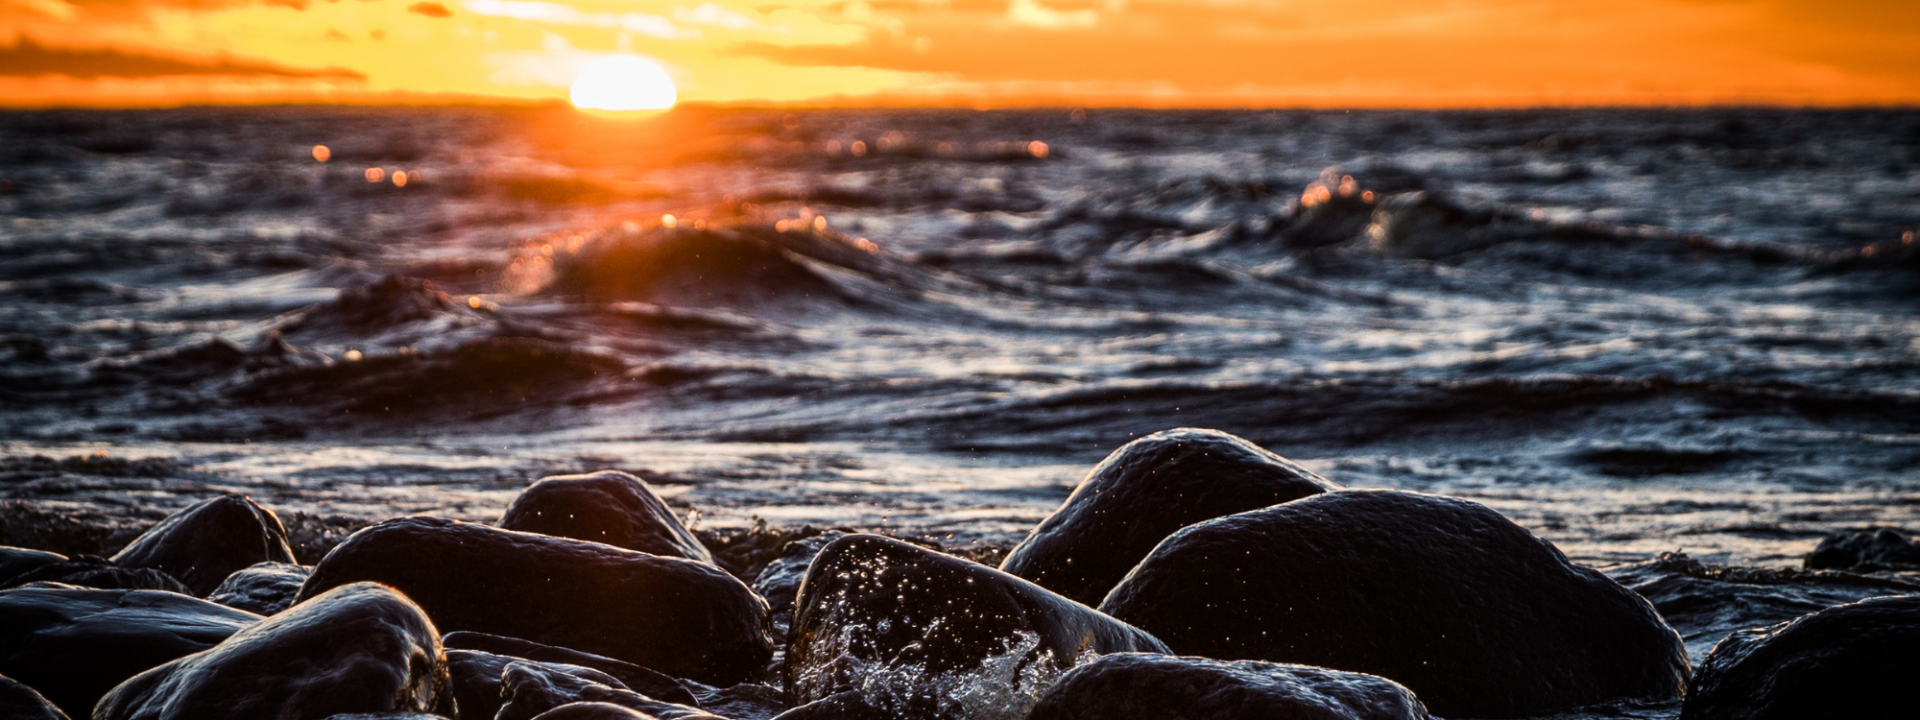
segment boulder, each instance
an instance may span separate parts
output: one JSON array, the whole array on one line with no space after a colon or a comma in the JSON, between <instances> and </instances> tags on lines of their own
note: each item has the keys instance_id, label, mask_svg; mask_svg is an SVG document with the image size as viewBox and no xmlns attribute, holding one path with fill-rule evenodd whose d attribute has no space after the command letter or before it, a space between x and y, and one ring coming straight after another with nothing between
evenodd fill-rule
<instances>
[{"instance_id":1,"label":"boulder","mask_svg":"<svg viewBox=\"0 0 1920 720\"><path fill-rule=\"evenodd\" d=\"M1311 718L1315 720L1426 720L1429 716L1421 702L1406 687L1377 676L1307 666L1251 661L1226 662L1201 658L1127 653L1106 656L1072 669L1047 691L1028 715L1028 720L1131 720L1135 718L1185 718L1189 720L1239 720L1243 718Z\"/></svg>"},{"instance_id":2,"label":"boulder","mask_svg":"<svg viewBox=\"0 0 1920 720\"><path fill-rule=\"evenodd\" d=\"M1702 663L1681 709L1680 720L1832 720L1909 717L1915 713L1910 684L1920 671L1920 594L1875 598L1836 606L1780 624L1735 632L1717 644Z\"/></svg>"},{"instance_id":3,"label":"boulder","mask_svg":"<svg viewBox=\"0 0 1920 720\"><path fill-rule=\"evenodd\" d=\"M324 720L449 720L444 716L435 714L413 713L350 713L330 716Z\"/></svg>"},{"instance_id":4,"label":"boulder","mask_svg":"<svg viewBox=\"0 0 1920 720\"><path fill-rule=\"evenodd\" d=\"M0 677L0 718L11 720L69 720L69 716L50 702L31 687L6 677Z\"/></svg>"},{"instance_id":5,"label":"boulder","mask_svg":"<svg viewBox=\"0 0 1920 720\"><path fill-rule=\"evenodd\" d=\"M175 513L136 538L111 559L122 567L159 569L178 579L200 597L210 594L232 573L262 562L295 563L284 526L274 513L243 496L226 495L207 500Z\"/></svg>"},{"instance_id":6,"label":"boulder","mask_svg":"<svg viewBox=\"0 0 1920 720\"><path fill-rule=\"evenodd\" d=\"M606 545L433 518L404 518L368 527L350 536L317 564L300 594L303 599L348 582L373 581L395 586L421 605L442 628L510 636L614 658L679 677L725 686L759 674L772 654L767 605L740 581L708 563L656 556Z\"/></svg>"},{"instance_id":7,"label":"boulder","mask_svg":"<svg viewBox=\"0 0 1920 720\"><path fill-rule=\"evenodd\" d=\"M755 579L752 589L769 603L776 636L784 640L790 626L796 597L812 561L827 544L847 534L840 531L827 531L821 534L788 542L777 557L766 565Z\"/></svg>"},{"instance_id":8,"label":"boulder","mask_svg":"<svg viewBox=\"0 0 1920 720\"><path fill-rule=\"evenodd\" d=\"M0 592L0 673L31 686L73 718L91 718L95 703L112 688L134 675L177 658L205 650L260 620L259 616L176 593L146 590L102 590L52 584L41 584Z\"/></svg>"},{"instance_id":9,"label":"boulder","mask_svg":"<svg viewBox=\"0 0 1920 720\"><path fill-rule=\"evenodd\" d=\"M539 480L525 490L507 510L499 524L504 529L591 541L661 556L680 557L713 564L713 556L654 491L642 479L621 471L602 471L589 474L553 476Z\"/></svg>"},{"instance_id":10,"label":"boulder","mask_svg":"<svg viewBox=\"0 0 1920 720\"><path fill-rule=\"evenodd\" d=\"M611 704L637 711L660 720L726 720L697 708L658 701L625 688L615 678L588 668L558 664L516 662L508 665L503 672L503 703L494 720L529 720L562 705L582 702Z\"/></svg>"},{"instance_id":11,"label":"boulder","mask_svg":"<svg viewBox=\"0 0 1920 720\"><path fill-rule=\"evenodd\" d=\"M191 720L199 717L230 720L319 720L346 713L428 713L451 708L447 670L437 630L420 608L394 589L371 583L356 583L335 588L239 632L214 647L143 672L110 691L93 711L93 720Z\"/></svg>"},{"instance_id":12,"label":"boulder","mask_svg":"<svg viewBox=\"0 0 1920 720\"><path fill-rule=\"evenodd\" d=\"M192 591L179 581L162 571L145 568L123 568L104 558L82 555L63 561L42 565L17 575L0 584L0 589L19 587L34 583L52 583L100 589L158 590L191 595Z\"/></svg>"},{"instance_id":13,"label":"boulder","mask_svg":"<svg viewBox=\"0 0 1920 720\"><path fill-rule=\"evenodd\" d=\"M809 703L846 690L862 690L869 702L908 717L968 715L980 706L997 706L1009 714L1024 710L1051 679L1087 655L1129 651L1166 652L1166 647L1145 632L1016 577L976 563L877 535L851 534L833 541L815 559L801 588L786 656L785 679L792 702ZM932 709L918 707L916 697L937 697Z\"/></svg>"},{"instance_id":14,"label":"boulder","mask_svg":"<svg viewBox=\"0 0 1920 720\"><path fill-rule=\"evenodd\" d=\"M1192 525L1167 538L1108 595L1101 610L1156 634L1181 655L1294 663L1383 676L1411 688L1435 713L1450 717L1506 718L1536 716L1615 699L1672 699L1684 688L1689 669L1682 640L1642 598L1594 570L1572 564L1556 549L1486 506L1462 500L1407 492L1346 490Z\"/></svg>"},{"instance_id":15,"label":"boulder","mask_svg":"<svg viewBox=\"0 0 1920 720\"><path fill-rule=\"evenodd\" d=\"M906 711L884 708L869 700L866 693L856 690L840 692L789 710L776 716L773 720L896 720L900 718L934 713L938 711L931 698L924 697L916 698L910 702L916 707Z\"/></svg>"},{"instance_id":16,"label":"boulder","mask_svg":"<svg viewBox=\"0 0 1920 720\"><path fill-rule=\"evenodd\" d=\"M1869 572L1880 570L1893 570L1908 571L1920 570L1920 546L1903 532L1893 528L1874 528L1864 531L1830 533L1803 562L1803 567L1810 569L1836 569Z\"/></svg>"},{"instance_id":17,"label":"boulder","mask_svg":"<svg viewBox=\"0 0 1920 720\"><path fill-rule=\"evenodd\" d=\"M468 631L455 631L442 637L445 648L478 651L509 659L521 659L546 663L558 663L590 668L614 677L626 687L653 698L667 702L690 705L698 704L693 692L679 680L654 670L623 661L574 650L546 645L521 639ZM496 682L499 674L495 671Z\"/></svg>"},{"instance_id":18,"label":"boulder","mask_svg":"<svg viewBox=\"0 0 1920 720\"><path fill-rule=\"evenodd\" d=\"M656 720L654 717L619 705L597 702L578 702L559 706L537 716L534 720Z\"/></svg>"},{"instance_id":19,"label":"boulder","mask_svg":"<svg viewBox=\"0 0 1920 720\"><path fill-rule=\"evenodd\" d=\"M209 601L263 615L272 615L291 607L301 587L311 571L309 567L279 562L265 562L253 565L229 575L207 598Z\"/></svg>"},{"instance_id":20,"label":"boulder","mask_svg":"<svg viewBox=\"0 0 1920 720\"><path fill-rule=\"evenodd\" d=\"M37 568L67 560L66 556L50 552L7 546L0 546L0 582L4 582L21 574Z\"/></svg>"},{"instance_id":21,"label":"boulder","mask_svg":"<svg viewBox=\"0 0 1920 720\"><path fill-rule=\"evenodd\" d=\"M1335 489L1339 486L1239 437L1213 430L1181 428L1155 433L1122 446L1093 468L1058 510L1043 521L1007 556L1000 569L1084 604L1096 606L1119 581L1166 536L1193 523L1282 503Z\"/></svg>"},{"instance_id":22,"label":"boulder","mask_svg":"<svg viewBox=\"0 0 1920 720\"><path fill-rule=\"evenodd\" d=\"M733 720L769 720L788 709L785 691L772 685L757 683L743 683L725 688L702 689L698 693L698 707L705 711Z\"/></svg>"}]
</instances>

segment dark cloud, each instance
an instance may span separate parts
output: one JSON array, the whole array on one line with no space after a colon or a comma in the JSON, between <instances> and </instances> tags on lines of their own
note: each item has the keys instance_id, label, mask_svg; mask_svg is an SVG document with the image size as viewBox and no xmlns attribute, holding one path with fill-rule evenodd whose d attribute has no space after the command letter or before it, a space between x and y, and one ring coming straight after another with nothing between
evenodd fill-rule
<instances>
[{"instance_id":1,"label":"dark cloud","mask_svg":"<svg viewBox=\"0 0 1920 720\"><path fill-rule=\"evenodd\" d=\"M0 76L22 77L60 75L83 79L106 77L141 78L172 76L265 76L301 78L365 79L361 73L341 68L307 69L291 68L266 62L233 57L201 58L172 57L112 49L72 49L43 46L22 35L12 47L0 45Z\"/></svg>"},{"instance_id":2,"label":"dark cloud","mask_svg":"<svg viewBox=\"0 0 1920 720\"><path fill-rule=\"evenodd\" d=\"M453 13L444 5L438 2L418 2L408 6L407 11L434 18L442 18L451 17Z\"/></svg>"}]
</instances>

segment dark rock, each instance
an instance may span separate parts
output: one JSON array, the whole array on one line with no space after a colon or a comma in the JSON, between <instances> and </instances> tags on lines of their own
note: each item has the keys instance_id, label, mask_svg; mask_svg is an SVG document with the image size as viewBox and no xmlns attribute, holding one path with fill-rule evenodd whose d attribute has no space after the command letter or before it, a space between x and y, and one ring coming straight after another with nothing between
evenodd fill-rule
<instances>
[{"instance_id":1,"label":"dark rock","mask_svg":"<svg viewBox=\"0 0 1920 720\"><path fill-rule=\"evenodd\" d=\"M1803 566L1809 569L1835 569L1871 572L1878 570L1920 571L1920 545L1901 531L1891 528L1873 528L1865 531L1841 532L1828 535L1811 554L1804 559Z\"/></svg>"},{"instance_id":2,"label":"dark rock","mask_svg":"<svg viewBox=\"0 0 1920 720\"><path fill-rule=\"evenodd\" d=\"M1329 720L1426 720L1429 716L1424 706L1403 686L1380 677L1307 666L1251 661L1226 662L1201 658L1127 653L1106 656L1072 669L1045 693L1028 716L1029 720L1129 720L1133 718L1187 718L1193 720L1237 720L1241 718L1311 718Z\"/></svg>"},{"instance_id":3,"label":"dark rock","mask_svg":"<svg viewBox=\"0 0 1920 720\"><path fill-rule=\"evenodd\" d=\"M355 533L320 561L302 590L302 599L341 584L358 581L382 582L404 591L446 629L475 631L521 638L622 660L672 675L724 686L759 674L772 653L766 604L741 582L710 564L678 558L664 558L605 545L434 518L407 518L378 524Z\"/></svg>"},{"instance_id":4,"label":"dark rock","mask_svg":"<svg viewBox=\"0 0 1920 720\"><path fill-rule=\"evenodd\" d=\"M1337 485L1239 437L1213 430L1181 428L1155 433L1124 445L1091 470L1063 505L1008 554L1000 569L1084 604L1097 605L1118 582L1165 537L1187 525L1338 489Z\"/></svg>"},{"instance_id":5,"label":"dark rock","mask_svg":"<svg viewBox=\"0 0 1920 720\"><path fill-rule=\"evenodd\" d=\"M770 685L755 683L744 683L724 688L718 688L698 693L698 705L701 709L732 720L768 720L784 712L788 707L784 690Z\"/></svg>"},{"instance_id":6,"label":"dark rock","mask_svg":"<svg viewBox=\"0 0 1920 720\"><path fill-rule=\"evenodd\" d=\"M577 702L556 707L536 717L535 720L656 720L654 717L619 705L597 702Z\"/></svg>"},{"instance_id":7,"label":"dark rock","mask_svg":"<svg viewBox=\"0 0 1920 720\"><path fill-rule=\"evenodd\" d=\"M0 583L19 575L43 566L66 561L66 556L55 553L16 547L0 546Z\"/></svg>"},{"instance_id":8,"label":"dark rock","mask_svg":"<svg viewBox=\"0 0 1920 720\"><path fill-rule=\"evenodd\" d=\"M530 720L550 710L571 703L607 703L638 711L661 720L726 720L696 708L662 702L631 691L610 676L588 668L558 664L514 662L503 671L503 696L505 700L494 720Z\"/></svg>"},{"instance_id":9,"label":"dark rock","mask_svg":"<svg viewBox=\"0 0 1920 720\"><path fill-rule=\"evenodd\" d=\"M92 556L80 555L68 560L46 564L20 574L0 584L0 590L43 582L101 589L156 590L192 595L192 591L179 581L162 571L142 568L123 568L106 559Z\"/></svg>"},{"instance_id":10,"label":"dark rock","mask_svg":"<svg viewBox=\"0 0 1920 720\"><path fill-rule=\"evenodd\" d=\"M457 631L446 634L442 639L445 648L479 651L499 657L515 658L546 663L558 663L591 668L616 678L627 688L662 701L690 705L698 704L693 692L679 680L648 668L612 658L533 642L521 639L468 631Z\"/></svg>"},{"instance_id":11,"label":"dark rock","mask_svg":"<svg viewBox=\"0 0 1920 720\"><path fill-rule=\"evenodd\" d=\"M620 471L603 471L584 475L551 476L540 480L526 489L507 510L499 524L504 529L598 542L656 555L683 558L712 563L714 558L657 494L642 479Z\"/></svg>"},{"instance_id":12,"label":"dark rock","mask_svg":"<svg viewBox=\"0 0 1920 720\"><path fill-rule=\"evenodd\" d=\"M0 673L33 687L72 717L89 718L98 699L126 679L151 668L210 647L262 619L258 616L177 593L146 590L102 590L47 584L0 591Z\"/></svg>"},{"instance_id":13,"label":"dark rock","mask_svg":"<svg viewBox=\"0 0 1920 720\"><path fill-rule=\"evenodd\" d=\"M1915 713L1910 684L1920 671L1920 594L1869 599L1825 609L1782 624L1734 632L1715 646L1701 666L1682 708L1681 720L1838 720L1909 717Z\"/></svg>"},{"instance_id":14,"label":"dark rock","mask_svg":"<svg viewBox=\"0 0 1920 720\"><path fill-rule=\"evenodd\" d=\"M1296 663L1383 676L1409 687L1436 713L1451 717L1526 717L1617 699L1671 699L1681 691L1689 674L1684 645L1648 602L1596 571L1570 563L1557 549L1487 507L1462 500L1395 491L1337 491L1190 526L1166 539L1103 601L1102 610L1154 633L1181 655Z\"/></svg>"},{"instance_id":15,"label":"dark rock","mask_svg":"<svg viewBox=\"0 0 1920 720\"><path fill-rule=\"evenodd\" d=\"M42 696L31 687L6 677L0 677L0 718L11 720L69 720L69 716Z\"/></svg>"},{"instance_id":16,"label":"dark rock","mask_svg":"<svg viewBox=\"0 0 1920 720\"><path fill-rule=\"evenodd\" d=\"M422 610L394 589L370 583L357 583L336 588L243 630L212 648L148 670L118 686L101 699L92 716L96 720L187 720L202 718L281 720L321 719L344 713L426 713L452 709L448 677L438 632Z\"/></svg>"},{"instance_id":17,"label":"dark rock","mask_svg":"<svg viewBox=\"0 0 1920 720\"><path fill-rule=\"evenodd\" d=\"M324 720L450 720L444 716L435 714L410 713L352 713L333 715Z\"/></svg>"},{"instance_id":18,"label":"dark rock","mask_svg":"<svg viewBox=\"0 0 1920 720\"><path fill-rule=\"evenodd\" d=\"M863 690L868 702L908 717L963 715L980 706L997 706L1014 718L1058 675L1087 653L1102 654L1127 651L1166 652L1165 646L1148 634L1012 575L972 562L881 536L855 533L830 542L813 563L800 590L784 675L790 698L797 703L813 702L845 690ZM917 698L935 698L934 707L922 707Z\"/></svg>"},{"instance_id":19,"label":"dark rock","mask_svg":"<svg viewBox=\"0 0 1920 720\"><path fill-rule=\"evenodd\" d=\"M827 544L846 534L840 531L828 531L824 533L788 542L781 550L779 556L767 564L757 576L753 585L754 591L769 602L774 629L777 637L784 640L790 627L796 597L812 561Z\"/></svg>"},{"instance_id":20,"label":"dark rock","mask_svg":"<svg viewBox=\"0 0 1920 720\"><path fill-rule=\"evenodd\" d=\"M228 495L207 500L173 514L135 539L111 559L121 567L158 569L177 578L201 598L210 594L232 573L262 562L295 563L283 524L273 512L242 496Z\"/></svg>"},{"instance_id":21,"label":"dark rock","mask_svg":"<svg viewBox=\"0 0 1920 720\"><path fill-rule=\"evenodd\" d=\"M504 701L502 697L502 676L506 666L522 659L480 651L458 649L448 646L445 650L449 675L449 687L460 718L493 718Z\"/></svg>"},{"instance_id":22,"label":"dark rock","mask_svg":"<svg viewBox=\"0 0 1920 720\"><path fill-rule=\"evenodd\" d=\"M257 564L236 572L226 578L208 597L209 601L263 615L272 615L291 607L302 585L310 573L310 567L278 562L266 562Z\"/></svg>"},{"instance_id":23,"label":"dark rock","mask_svg":"<svg viewBox=\"0 0 1920 720\"><path fill-rule=\"evenodd\" d=\"M1841 571L1711 566L1696 561L1682 553L1663 553L1658 559L1609 569L1606 574L1651 602L1664 620L1681 634L1687 645L1689 658L1697 664L1716 643L1736 630L1775 624L1836 605L1879 596L1920 592L1920 583L1882 575L1870 576Z\"/></svg>"},{"instance_id":24,"label":"dark rock","mask_svg":"<svg viewBox=\"0 0 1920 720\"><path fill-rule=\"evenodd\" d=\"M912 712L897 712L892 709L884 708L868 700L867 695L859 691L843 691L794 708L777 716L773 720L896 720L904 716L913 716ZM930 698L922 697L915 700L921 715L937 712Z\"/></svg>"}]
</instances>

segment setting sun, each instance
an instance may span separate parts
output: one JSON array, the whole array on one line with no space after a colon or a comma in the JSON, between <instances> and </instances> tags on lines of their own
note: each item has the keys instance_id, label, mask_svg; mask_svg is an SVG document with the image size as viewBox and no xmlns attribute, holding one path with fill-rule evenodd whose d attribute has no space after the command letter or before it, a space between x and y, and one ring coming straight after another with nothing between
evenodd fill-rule
<instances>
[{"instance_id":1,"label":"setting sun","mask_svg":"<svg viewBox=\"0 0 1920 720\"><path fill-rule=\"evenodd\" d=\"M571 86L570 97L571 103L580 109L619 112L671 109L676 102L677 92L673 82L658 64L643 58L625 55L608 57L590 64L581 71Z\"/></svg>"}]
</instances>

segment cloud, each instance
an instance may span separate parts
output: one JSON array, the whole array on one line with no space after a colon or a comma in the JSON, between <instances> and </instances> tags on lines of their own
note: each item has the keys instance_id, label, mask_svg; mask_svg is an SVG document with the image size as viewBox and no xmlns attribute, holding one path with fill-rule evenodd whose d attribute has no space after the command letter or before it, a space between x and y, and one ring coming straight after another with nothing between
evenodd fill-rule
<instances>
[{"instance_id":1,"label":"cloud","mask_svg":"<svg viewBox=\"0 0 1920 720\"><path fill-rule=\"evenodd\" d=\"M433 18L442 18L451 17L453 13L444 5L438 2L417 2L407 7L407 12L414 13Z\"/></svg>"},{"instance_id":2,"label":"cloud","mask_svg":"<svg viewBox=\"0 0 1920 720\"><path fill-rule=\"evenodd\" d=\"M660 39L694 39L700 37L699 31L681 27L667 17L636 12L624 13L588 13L567 5L533 0L468 0L462 4L467 10L483 15L539 22L612 28Z\"/></svg>"},{"instance_id":3,"label":"cloud","mask_svg":"<svg viewBox=\"0 0 1920 720\"><path fill-rule=\"evenodd\" d=\"M672 12L673 19L684 23L715 26L733 30L762 29L762 24L747 16L708 2L691 9L677 5Z\"/></svg>"},{"instance_id":4,"label":"cloud","mask_svg":"<svg viewBox=\"0 0 1920 720\"><path fill-rule=\"evenodd\" d=\"M176 76L264 76L294 78L327 78L347 80L364 80L364 74L341 68L307 69L292 68L261 61L223 56L215 58L172 57L106 48L92 49L47 47L22 35L12 47L0 46L0 76L21 77L60 75L81 79L92 79L104 77L141 78Z\"/></svg>"},{"instance_id":5,"label":"cloud","mask_svg":"<svg viewBox=\"0 0 1920 720\"><path fill-rule=\"evenodd\" d=\"M1071 11L1059 11L1041 5L1035 0L1011 0L1006 13L1006 18L1014 24L1043 29L1060 29L1093 27L1099 22L1099 14L1096 10L1086 9Z\"/></svg>"}]
</instances>

